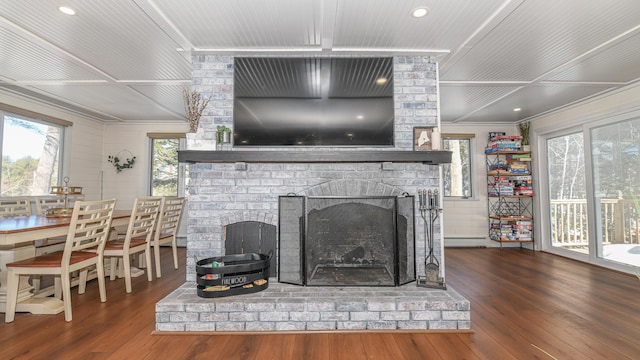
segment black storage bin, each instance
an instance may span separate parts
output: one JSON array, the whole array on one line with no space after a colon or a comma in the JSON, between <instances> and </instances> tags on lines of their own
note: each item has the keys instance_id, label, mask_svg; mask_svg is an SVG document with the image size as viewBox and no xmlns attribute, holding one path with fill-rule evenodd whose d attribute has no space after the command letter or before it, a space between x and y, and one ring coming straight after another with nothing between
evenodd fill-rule
<instances>
[{"instance_id":1,"label":"black storage bin","mask_svg":"<svg viewBox=\"0 0 640 360\"><path fill-rule=\"evenodd\" d=\"M269 271L272 253L267 255L252 253L246 253L207 258L196 262L197 285L197 295L206 298L214 298L253 293L261 291L268 288L270 272Z\"/></svg>"}]
</instances>

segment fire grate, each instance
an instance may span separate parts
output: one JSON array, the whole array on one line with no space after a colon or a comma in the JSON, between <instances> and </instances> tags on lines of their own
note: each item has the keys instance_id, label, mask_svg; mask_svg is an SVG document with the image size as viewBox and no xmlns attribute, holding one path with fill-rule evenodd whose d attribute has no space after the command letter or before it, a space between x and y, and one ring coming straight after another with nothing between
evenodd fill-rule
<instances>
[{"instance_id":1,"label":"fire grate","mask_svg":"<svg viewBox=\"0 0 640 360\"><path fill-rule=\"evenodd\" d=\"M272 251L268 255L252 253L228 255L226 256L207 258L196 262L197 286L197 295L204 298L214 298L253 293L268 289L270 261L272 256Z\"/></svg>"}]
</instances>

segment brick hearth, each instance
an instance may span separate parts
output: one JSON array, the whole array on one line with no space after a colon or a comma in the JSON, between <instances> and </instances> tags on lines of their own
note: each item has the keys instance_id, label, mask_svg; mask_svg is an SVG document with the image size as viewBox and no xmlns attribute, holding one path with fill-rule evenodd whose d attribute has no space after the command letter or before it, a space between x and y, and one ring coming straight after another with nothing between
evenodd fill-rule
<instances>
[{"instance_id":1,"label":"brick hearth","mask_svg":"<svg viewBox=\"0 0 640 360\"><path fill-rule=\"evenodd\" d=\"M195 284L187 282L156 305L156 330L161 331L314 331L349 330L470 330L470 303L453 289L443 290L420 288L413 283L398 287L303 287L279 283L273 281L267 290L258 293L214 299L197 297Z\"/></svg>"}]
</instances>

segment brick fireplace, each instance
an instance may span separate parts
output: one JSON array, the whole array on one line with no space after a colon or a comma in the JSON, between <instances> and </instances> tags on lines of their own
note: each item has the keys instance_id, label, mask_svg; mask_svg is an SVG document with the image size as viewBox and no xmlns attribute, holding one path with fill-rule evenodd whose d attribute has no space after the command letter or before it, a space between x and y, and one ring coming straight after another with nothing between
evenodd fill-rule
<instances>
[{"instance_id":1,"label":"brick fireplace","mask_svg":"<svg viewBox=\"0 0 640 360\"><path fill-rule=\"evenodd\" d=\"M419 288L413 283L396 288L394 296L384 288L370 288L366 291L354 286L352 294L338 291L330 301L318 301L319 294L329 294L321 289L318 294L304 287L291 288L272 279L270 288L252 298L245 296L220 299L194 299L195 259L224 255L224 226L247 221L255 221L278 226L278 197L292 194L302 196L318 195L326 191L350 196L369 194L395 196L405 193L415 195L421 188L440 188L441 167L418 162L281 162L197 162L189 165L188 226L187 235L186 284L157 304L157 329L161 331L205 331L373 329L469 329L469 303L454 290L436 290ZM394 56L395 151L409 151L413 150L413 126L437 126L437 65L431 57ZM229 56L193 55L193 87L212 99L200 122L206 138L213 139L217 124L232 127L233 89L233 58ZM424 273L425 243L421 219L417 216L414 220L415 238L415 267L418 274ZM331 149L291 148L281 150L301 152L330 150L356 154L360 150L389 152L389 148L347 148ZM443 268L441 225L436 225L435 254ZM290 299L265 300L279 297L274 292Z\"/></svg>"},{"instance_id":2,"label":"brick fireplace","mask_svg":"<svg viewBox=\"0 0 640 360\"><path fill-rule=\"evenodd\" d=\"M259 221L278 226L278 196L303 193L306 189L337 181L351 181L365 179L380 183L401 192L416 194L420 188L438 188L440 184L440 167L418 163L374 162L360 163L239 163L198 163L189 165L189 197L187 243L187 281L195 281L194 259L222 255L224 247L224 225L242 221ZM394 61L394 91L395 117L394 122L395 144L393 150L408 151L413 150L413 126L437 126L437 65L433 57L395 56ZM233 56L219 56L193 55L192 59L193 65L193 87L212 99L200 121L200 127L205 131L205 138L213 139L217 125L233 126ZM306 151L340 150L344 152L364 150L390 150L386 148L335 148L329 149L307 148L286 148L277 150ZM419 230L416 234L416 257L424 259L424 240ZM440 238L438 234L436 244L436 256L440 257ZM417 272L421 271L424 265L421 261L417 261Z\"/></svg>"}]
</instances>

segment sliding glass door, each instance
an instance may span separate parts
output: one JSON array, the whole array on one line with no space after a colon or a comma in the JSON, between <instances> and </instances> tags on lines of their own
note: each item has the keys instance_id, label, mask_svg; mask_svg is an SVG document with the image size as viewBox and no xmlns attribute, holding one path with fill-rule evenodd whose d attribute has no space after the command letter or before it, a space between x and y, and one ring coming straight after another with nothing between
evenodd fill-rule
<instances>
[{"instance_id":1,"label":"sliding glass door","mask_svg":"<svg viewBox=\"0 0 640 360\"><path fill-rule=\"evenodd\" d=\"M582 260L618 269L636 271L640 264L640 117L626 120L587 126L573 132L546 136L546 167L548 186L548 215L549 239L545 248L551 251Z\"/></svg>"},{"instance_id":2,"label":"sliding glass door","mask_svg":"<svg viewBox=\"0 0 640 360\"><path fill-rule=\"evenodd\" d=\"M551 233L551 246L555 248L572 251L578 253L589 254L589 238L587 212L587 200L583 135L579 132L547 139L547 156L549 195L550 206L549 211L550 217L549 221Z\"/></svg>"},{"instance_id":3,"label":"sliding glass door","mask_svg":"<svg viewBox=\"0 0 640 360\"><path fill-rule=\"evenodd\" d=\"M598 258L634 266L640 266L640 225L639 220L640 202L640 119L634 119L604 126L596 127L591 130L591 148L593 168L594 195L595 199L597 223L599 227L596 249Z\"/></svg>"}]
</instances>

